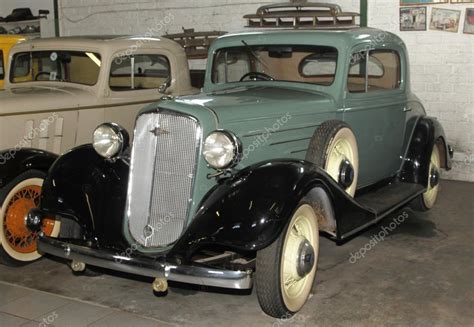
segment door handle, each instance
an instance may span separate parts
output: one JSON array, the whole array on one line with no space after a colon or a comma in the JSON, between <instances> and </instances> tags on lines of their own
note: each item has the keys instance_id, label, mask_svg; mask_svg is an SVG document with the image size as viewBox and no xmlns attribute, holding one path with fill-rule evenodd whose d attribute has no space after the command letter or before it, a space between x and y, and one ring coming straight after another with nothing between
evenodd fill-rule
<instances>
[{"instance_id":1,"label":"door handle","mask_svg":"<svg viewBox=\"0 0 474 327\"><path fill-rule=\"evenodd\" d=\"M405 106L403 109L404 112L407 112L412 111L412 107L408 106Z\"/></svg>"}]
</instances>

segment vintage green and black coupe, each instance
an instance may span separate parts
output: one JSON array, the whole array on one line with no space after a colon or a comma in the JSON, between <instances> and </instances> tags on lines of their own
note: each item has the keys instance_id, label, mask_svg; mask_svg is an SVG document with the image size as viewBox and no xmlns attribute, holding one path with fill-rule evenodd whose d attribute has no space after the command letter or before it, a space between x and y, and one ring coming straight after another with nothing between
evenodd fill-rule
<instances>
[{"instance_id":1,"label":"vintage green and black coupe","mask_svg":"<svg viewBox=\"0 0 474 327\"><path fill-rule=\"evenodd\" d=\"M452 152L439 121L426 115L423 105L411 90L407 50L399 36L376 29L357 28L343 31L287 30L238 33L220 37L211 47L203 93L197 96L169 97L142 110L137 118L132 142L123 128L113 123L102 124L94 131L93 144L78 147L56 159L44 183L41 204L27 215L27 226L38 235L38 251L70 260L73 270L80 271L91 265L156 278L153 286L156 291L167 291L167 280L234 289L250 289L255 278L258 298L263 310L271 316L280 317L300 311L309 296L316 273L320 232L340 243L406 204L424 212L434 205L439 189L440 169L450 169ZM44 220L54 218L62 223L58 238L46 237L40 230Z\"/></svg>"}]
</instances>

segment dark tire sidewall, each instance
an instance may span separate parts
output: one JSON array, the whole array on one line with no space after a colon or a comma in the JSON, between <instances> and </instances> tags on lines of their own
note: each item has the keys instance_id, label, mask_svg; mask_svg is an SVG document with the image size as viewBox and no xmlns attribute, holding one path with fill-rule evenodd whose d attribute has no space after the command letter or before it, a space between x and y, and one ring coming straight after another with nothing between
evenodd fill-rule
<instances>
[{"instance_id":1,"label":"dark tire sidewall","mask_svg":"<svg viewBox=\"0 0 474 327\"><path fill-rule=\"evenodd\" d=\"M0 192L0 206L3 208L4 202L9 194L17 185L26 180L36 178L45 180L46 173L38 170L31 170L22 173L16 177L3 188ZM23 261L17 260L11 257L4 249L2 244L0 242L0 263L9 266L17 267L18 266L23 266L36 261L40 259L38 259L31 261ZM4 221L0 221L1 225Z\"/></svg>"}]
</instances>

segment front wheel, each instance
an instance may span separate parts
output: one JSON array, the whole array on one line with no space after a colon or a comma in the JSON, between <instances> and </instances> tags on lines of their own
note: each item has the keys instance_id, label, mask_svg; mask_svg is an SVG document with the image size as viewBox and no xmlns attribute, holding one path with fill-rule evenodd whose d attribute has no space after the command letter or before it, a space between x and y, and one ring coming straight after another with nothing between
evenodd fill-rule
<instances>
[{"instance_id":1,"label":"front wheel","mask_svg":"<svg viewBox=\"0 0 474 327\"><path fill-rule=\"evenodd\" d=\"M45 174L39 171L29 171L17 177L10 183L5 188L0 196L1 205L0 216L0 262L6 265L13 266L23 265L36 260L41 257L37 250L37 242L38 233L29 231L25 224L25 217L30 210L38 206ZM44 219L42 230L45 235L55 237L59 234L60 224L53 219Z\"/></svg>"},{"instance_id":2,"label":"front wheel","mask_svg":"<svg viewBox=\"0 0 474 327\"><path fill-rule=\"evenodd\" d=\"M273 244L257 253L256 268L256 287L258 299L262 310L269 315L276 318L290 317L301 309L308 299L315 277L317 265L319 246L319 232L317 218L313 208L307 204L301 204L295 212L285 230Z\"/></svg>"}]
</instances>

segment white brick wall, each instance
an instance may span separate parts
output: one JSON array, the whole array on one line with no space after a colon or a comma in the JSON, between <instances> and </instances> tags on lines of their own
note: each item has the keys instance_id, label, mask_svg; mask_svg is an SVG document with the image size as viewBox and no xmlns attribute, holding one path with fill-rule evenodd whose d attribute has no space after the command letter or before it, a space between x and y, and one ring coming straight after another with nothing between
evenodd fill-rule
<instances>
[{"instance_id":1,"label":"white brick wall","mask_svg":"<svg viewBox=\"0 0 474 327\"><path fill-rule=\"evenodd\" d=\"M399 0L369 0L369 25L396 33L406 42L409 49L411 65L413 90L421 99L425 105L429 115L439 117L445 129L449 140L456 150L454 169L450 173L443 174L445 178L474 182L474 35L461 34L465 15L465 8L474 6L473 4L441 5L435 6L462 10L460 32L456 34L436 31L416 32L399 32ZM60 0L61 20L61 35L120 34L143 34L151 29L158 34L179 32L182 27L188 28L193 27L197 30L225 30L230 32L242 30L246 22L241 18L245 14L254 12L260 5L273 2L285 2L270 0L198 0L194 1L178 0L162 0L158 1L148 0ZM337 2L347 11L359 11L359 0L326 0L323 2ZM162 24L169 15L173 18L171 24ZM428 6L428 17L431 13L431 6Z\"/></svg>"},{"instance_id":2,"label":"white brick wall","mask_svg":"<svg viewBox=\"0 0 474 327\"><path fill-rule=\"evenodd\" d=\"M449 141L456 149L454 168L451 172L444 174L444 178L468 181L474 181L474 57L474 35L462 34L466 8L470 7L474 8L474 4L453 4L428 6L428 18L431 18L431 8L436 7L462 10L460 30L457 34L439 31L413 32L399 32L399 0L369 0L369 26L381 28L398 34L406 43L410 53L412 89L419 96L426 107L428 114L439 118L446 131Z\"/></svg>"},{"instance_id":3,"label":"white brick wall","mask_svg":"<svg viewBox=\"0 0 474 327\"><path fill-rule=\"evenodd\" d=\"M189 28L194 27L198 30L223 30L231 32L242 30L246 21L241 17L245 14L255 12L259 6L270 3L279 2L288 2L283 0L200 0L195 1L183 0L96 0L60 0L61 20L61 32L62 36L73 35L114 34L144 34L148 28L157 24L170 14L174 17L172 24L165 26L162 31L172 33L181 31L181 27ZM344 5L344 9L359 12L359 0L346 0L347 4ZM328 0L323 2L337 3L337 0Z\"/></svg>"}]
</instances>

